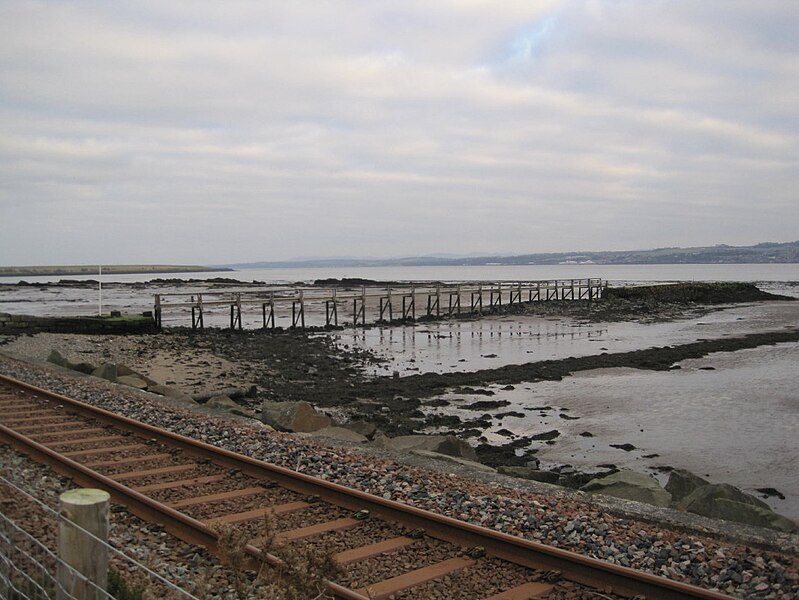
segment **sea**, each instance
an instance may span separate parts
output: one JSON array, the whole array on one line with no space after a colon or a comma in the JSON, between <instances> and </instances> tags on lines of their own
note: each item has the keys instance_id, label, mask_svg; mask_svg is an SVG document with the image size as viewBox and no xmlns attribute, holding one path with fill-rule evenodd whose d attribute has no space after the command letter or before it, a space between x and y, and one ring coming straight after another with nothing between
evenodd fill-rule
<instances>
[{"instance_id":1,"label":"sea","mask_svg":"<svg viewBox=\"0 0 799 600\"><path fill-rule=\"evenodd\" d=\"M488 414L513 412L524 416L498 416L482 435L495 443L556 429L561 433L554 443L533 442L544 467L567 464L586 471L604 463L648 473L665 482L669 468L685 468L715 483L728 482L758 496L758 489L774 488L781 494L764 498L777 512L799 520L799 388L796 384L799 343L785 343L682 361L674 371L661 372L627 369L589 371L554 382L526 382L512 389L491 385L492 400L507 400L510 404ZM374 375L467 371L521 363L692 342L698 340L799 326L799 302L782 301L735 305L669 322L578 322L568 318L521 315L488 316L478 319L349 329L328 333L338 345L372 350L383 362L371 368ZM569 265L248 269L197 274L103 275L101 285L86 287L49 286L55 281L86 280L81 277L0 278L0 312L42 315L81 315L118 310L129 313L152 310L154 294L207 294L217 289L205 280L217 278L237 279L236 290L263 289L262 283L285 286L331 278L357 278L391 282L482 282L601 278L611 286L680 281L751 281L766 291L799 298L799 264L673 265ZM461 407L483 398L452 391L442 396L450 405L429 410L471 418L480 416ZM229 316L227 306L208 313L206 325L227 326ZM190 325L185 309L164 320L167 325ZM245 327L261 327L260 307L243 318ZM633 444L631 452L613 448L611 444ZM157 278L189 282L181 284L154 283ZM320 318L318 310L308 318ZM14 285L21 280L33 285Z\"/></svg>"}]
</instances>

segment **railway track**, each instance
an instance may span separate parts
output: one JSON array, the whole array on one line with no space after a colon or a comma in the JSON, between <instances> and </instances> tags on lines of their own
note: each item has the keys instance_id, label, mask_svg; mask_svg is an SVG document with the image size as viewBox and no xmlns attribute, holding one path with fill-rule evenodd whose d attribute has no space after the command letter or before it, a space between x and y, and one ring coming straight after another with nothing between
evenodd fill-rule
<instances>
[{"instance_id":1,"label":"railway track","mask_svg":"<svg viewBox=\"0 0 799 600\"><path fill-rule=\"evenodd\" d=\"M209 445L0 375L0 441L72 478L78 485L106 489L116 501L141 518L160 524L174 536L219 554L219 525L239 527L254 539L244 548L250 562L280 566L281 560L264 549L257 541L265 514L270 514L280 543L330 547L343 574L327 584L329 593L338 600L359 600L393 598L477 598L489 600L523 600L537 598L645 597L649 599L703 598L724 600L726 595L626 568L474 525L332 483Z\"/></svg>"}]
</instances>

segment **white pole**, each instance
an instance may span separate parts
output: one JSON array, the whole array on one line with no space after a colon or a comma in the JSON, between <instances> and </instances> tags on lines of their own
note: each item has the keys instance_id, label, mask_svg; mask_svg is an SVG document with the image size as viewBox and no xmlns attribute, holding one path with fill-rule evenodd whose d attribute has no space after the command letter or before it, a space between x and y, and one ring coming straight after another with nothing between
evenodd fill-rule
<instances>
[{"instance_id":1,"label":"white pole","mask_svg":"<svg viewBox=\"0 0 799 600\"><path fill-rule=\"evenodd\" d=\"M103 307L102 294L102 265L99 265L99 297L98 316L102 316Z\"/></svg>"}]
</instances>

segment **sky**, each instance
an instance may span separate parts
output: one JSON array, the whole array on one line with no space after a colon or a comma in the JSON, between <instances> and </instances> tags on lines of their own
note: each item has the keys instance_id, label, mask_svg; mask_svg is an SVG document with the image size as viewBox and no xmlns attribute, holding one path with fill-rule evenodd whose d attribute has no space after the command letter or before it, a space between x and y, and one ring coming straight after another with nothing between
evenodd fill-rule
<instances>
[{"instance_id":1,"label":"sky","mask_svg":"<svg viewBox=\"0 0 799 600\"><path fill-rule=\"evenodd\" d=\"M1 1L0 6L0 265L172 263L215 264L311 257L377 257L511 254L794 241L799 238L799 7L797 0L468 0L160 1Z\"/></svg>"}]
</instances>

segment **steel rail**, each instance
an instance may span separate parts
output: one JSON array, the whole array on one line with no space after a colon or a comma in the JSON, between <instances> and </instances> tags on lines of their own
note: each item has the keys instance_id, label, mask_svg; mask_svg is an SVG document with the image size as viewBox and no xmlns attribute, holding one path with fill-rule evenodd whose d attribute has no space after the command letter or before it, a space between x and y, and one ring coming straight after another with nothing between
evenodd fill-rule
<instances>
[{"instance_id":1,"label":"steel rail","mask_svg":"<svg viewBox=\"0 0 799 600\"><path fill-rule=\"evenodd\" d=\"M255 478L270 480L299 493L316 495L329 503L353 510L369 510L371 515L409 527L423 529L428 535L460 546L485 548L487 554L527 568L558 571L568 580L627 597L644 595L650 600L702 599L711 600L729 600L731 596L602 561L569 551L499 532L317 478L192 439L8 377L0 375L0 381L61 403L74 411L136 434L177 447L193 455L208 459L218 465L237 469ZM31 449L28 453L56 468L72 470L78 483L101 486L142 518L160 523L171 533L189 542L205 546L211 550L215 548L215 534L204 524L159 503L109 478L99 474L1 425L0 434L25 453L22 444ZM341 592L331 589L336 597L348 600L361 600L365 597L340 586ZM269 555L260 558L258 549L249 547L250 554L271 564L280 559Z\"/></svg>"}]
</instances>

